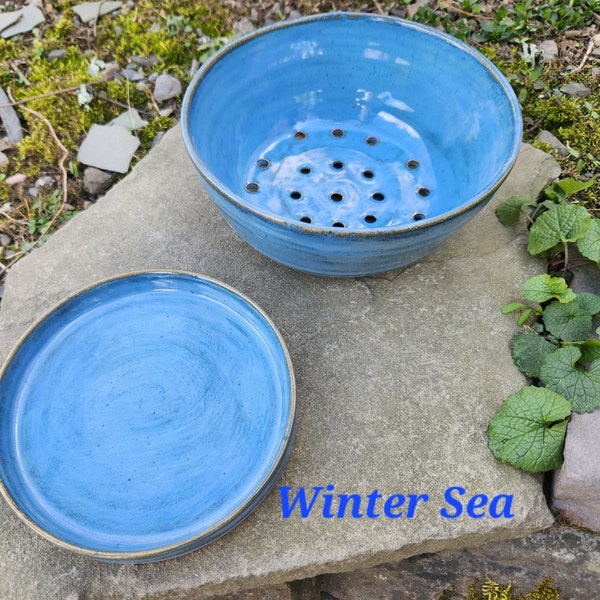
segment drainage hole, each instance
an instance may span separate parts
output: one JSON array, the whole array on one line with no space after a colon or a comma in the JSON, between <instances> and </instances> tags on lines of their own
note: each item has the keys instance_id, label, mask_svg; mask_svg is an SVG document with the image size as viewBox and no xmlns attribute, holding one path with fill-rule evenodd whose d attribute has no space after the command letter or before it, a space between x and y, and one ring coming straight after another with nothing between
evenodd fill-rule
<instances>
[{"instance_id":1,"label":"drainage hole","mask_svg":"<svg viewBox=\"0 0 600 600\"><path fill-rule=\"evenodd\" d=\"M426 214L425 214L421 212L417 212L413 214L413 219L414 221L418 221L422 220L426 218Z\"/></svg>"},{"instance_id":2,"label":"drainage hole","mask_svg":"<svg viewBox=\"0 0 600 600\"><path fill-rule=\"evenodd\" d=\"M365 222L370 224L375 223L377 219L376 216L372 215L366 215L364 218Z\"/></svg>"},{"instance_id":3,"label":"drainage hole","mask_svg":"<svg viewBox=\"0 0 600 600\"><path fill-rule=\"evenodd\" d=\"M344 223L337 221L332 224L333 227L341 227L341 228L345 227Z\"/></svg>"},{"instance_id":4,"label":"drainage hole","mask_svg":"<svg viewBox=\"0 0 600 600\"><path fill-rule=\"evenodd\" d=\"M246 191L250 193L257 193L259 190L259 184L255 182L248 182L245 186Z\"/></svg>"},{"instance_id":5,"label":"drainage hole","mask_svg":"<svg viewBox=\"0 0 600 600\"><path fill-rule=\"evenodd\" d=\"M307 175L311 173L311 168L307 166L304 166L299 169L300 174Z\"/></svg>"},{"instance_id":6,"label":"drainage hole","mask_svg":"<svg viewBox=\"0 0 600 600\"><path fill-rule=\"evenodd\" d=\"M303 140L307 138L307 134L305 132L301 131L296 131L294 134L294 138L297 140Z\"/></svg>"},{"instance_id":7,"label":"drainage hole","mask_svg":"<svg viewBox=\"0 0 600 600\"><path fill-rule=\"evenodd\" d=\"M261 169L267 169L270 165L270 161L266 159L258 159L256 162L257 167Z\"/></svg>"},{"instance_id":8,"label":"drainage hole","mask_svg":"<svg viewBox=\"0 0 600 600\"><path fill-rule=\"evenodd\" d=\"M331 163L332 168L336 170L340 170L344 168L344 163L341 161L337 160Z\"/></svg>"},{"instance_id":9,"label":"drainage hole","mask_svg":"<svg viewBox=\"0 0 600 600\"><path fill-rule=\"evenodd\" d=\"M420 165L419 161L415 159L411 159L407 161L406 165L408 169L412 170L416 170Z\"/></svg>"},{"instance_id":10,"label":"drainage hole","mask_svg":"<svg viewBox=\"0 0 600 600\"><path fill-rule=\"evenodd\" d=\"M331 134L333 137L340 138L344 136L345 134L344 130L337 128L331 130Z\"/></svg>"},{"instance_id":11,"label":"drainage hole","mask_svg":"<svg viewBox=\"0 0 600 600\"><path fill-rule=\"evenodd\" d=\"M372 196L373 199L377 201L383 201L385 197L383 193L379 192L375 192Z\"/></svg>"},{"instance_id":12,"label":"drainage hole","mask_svg":"<svg viewBox=\"0 0 600 600\"><path fill-rule=\"evenodd\" d=\"M335 202L339 202L343 199L343 195L341 193L337 192L334 192L330 194L330 196L331 200Z\"/></svg>"},{"instance_id":13,"label":"drainage hole","mask_svg":"<svg viewBox=\"0 0 600 600\"><path fill-rule=\"evenodd\" d=\"M294 190L290 192L290 197L295 200L297 200L301 198L302 197L302 193L301 192L297 190Z\"/></svg>"},{"instance_id":14,"label":"drainage hole","mask_svg":"<svg viewBox=\"0 0 600 600\"><path fill-rule=\"evenodd\" d=\"M311 222L312 224L312 220L310 217L306 216L302 216L299 220L304 223L310 224Z\"/></svg>"},{"instance_id":15,"label":"drainage hole","mask_svg":"<svg viewBox=\"0 0 600 600\"><path fill-rule=\"evenodd\" d=\"M364 170L363 170L362 174L364 178L368 179L372 179L374 177L374 173L372 170L368 169Z\"/></svg>"},{"instance_id":16,"label":"drainage hole","mask_svg":"<svg viewBox=\"0 0 600 600\"><path fill-rule=\"evenodd\" d=\"M379 141L377 137L373 136L367 136L365 140L366 144L370 146L374 146L378 144Z\"/></svg>"},{"instance_id":17,"label":"drainage hole","mask_svg":"<svg viewBox=\"0 0 600 600\"><path fill-rule=\"evenodd\" d=\"M430 189L426 187L419 187L417 191L418 195L419 195L422 197L428 197L430 194Z\"/></svg>"}]
</instances>

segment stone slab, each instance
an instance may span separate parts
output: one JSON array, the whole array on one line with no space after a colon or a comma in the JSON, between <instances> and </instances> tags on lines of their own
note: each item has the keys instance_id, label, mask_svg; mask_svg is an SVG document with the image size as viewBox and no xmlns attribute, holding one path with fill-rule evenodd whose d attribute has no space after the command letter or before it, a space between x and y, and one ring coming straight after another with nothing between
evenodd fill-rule
<instances>
[{"instance_id":1,"label":"stone slab","mask_svg":"<svg viewBox=\"0 0 600 600\"><path fill-rule=\"evenodd\" d=\"M591 413L581 414L573 414L567 430L564 453L564 465L554 474L552 489L552 505L555 510L574 524L600 532L600 462L598 458L600 454L600 408ZM586 292L600 294L600 272L595 264L583 264L573 269L572 287L578 293Z\"/></svg>"},{"instance_id":2,"label":"stone slab","mask_svg":"<svg viewBox=\"0 0 600 600\"><path fill-rule=\"evenodd\" d=\"M379 600L439 600L443 591L445 599L463 600L468 587L475 579L483 583L486 575L503 586L510 584L522 594L532 590L548 576L560 590L562 600L590 600L598 598L598 582L600 578L600 536L584 531L562 527L554 527L525 538L488 544L474 548L421 555L396 563L386 563L370 569L360 569L350 573L324 576L316 579L315 588L323 593L309 600L362 600L373 598Z\"/></svg>"},{"instance_id":3,"label":"stone slab","mask_svg":"<svg viewBox=\"0 0 600 600\"><path fill-rule=\"evenodd\" d=\"M200 185L185 152L179 130L175 129L97 204L72 220L43 246L11 268L0 313L0 352L4 357L31 322L68 295L103 278L142 269L180 269L217 278L251 297L269 314L284 336L295 368L298 406L298 433L293 452L278 484L292 488L333 485L338 492L366 495L376 489L383 494L429 494L429 502L421 505L413 518L325 518L320 514L282 518L280 491L275 488L249 518L226 536L186 557L149 565L113 565L94 562L54 547L21 524L3 501L0 505L0 597L15 600L198 599L406 558L414 555L523 536L552 524L539 479L497 462L486 447L486 426L504 398L524 385L507 349L514 330L514 320L500 314L500 306L519 296L523 280L539 272L541 263L526 254L524 227L503 228L493 216L493 203L430 257L404 270L365 278L328 279L295 272L260 255L238 238L217 212ZM497 201L515 194L536 196L559 172L554 159L525 145L514 171L497 195ZM462 486L468 494L513 495L512 518L442 518L445 491L451 486Z\"/></svg>"},{"instance_id":4,"label":"stone slab","mask_svg":"<svg viewBox=\"0 0 600 600\"><path fill-rule=\"evenodd\" d=\"M565 460L561 469L555 473L553 484L553 508L574 524L600 532L600 463L598 459L600 455L600 409L590 413L581 415L573 414L568 427L564 453Z\"/></svg>"}]
</instances>

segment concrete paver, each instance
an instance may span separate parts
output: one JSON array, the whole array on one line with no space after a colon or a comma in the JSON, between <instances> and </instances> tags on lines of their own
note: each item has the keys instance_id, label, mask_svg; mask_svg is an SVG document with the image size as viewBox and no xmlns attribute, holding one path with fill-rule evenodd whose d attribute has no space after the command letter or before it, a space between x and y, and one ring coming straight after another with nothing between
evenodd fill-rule
<instances>
[{"instance_id":1,"label":"concrete paver","mask_svg":"<svg viewBox=\"0 0 600 600\"><path fill-rule=\"evenodd\" d=\"M287 519L283 514L281 492L276 487L244 523L214 543L183 558L147 565L100 564L56 548L22 525L3 501L0 505L0 597L15 600L169 599L193 600L335 572L341 572L422 554L524 536L553 523L538 478L497 462L486 447L486 426L504 398L523 386L523 379L514 366L507 347L515 322L499 313L501 306L519 296L523 281L540 271L540 262L525 254L523 227L504 228L495 220L492 203L456 236L427 258L401 272L351 279L329 279L299 273L263 257L240 240L226 224L203 191L184 150L180 132L174 129L130 174L93 207L76 217L40 248L14 266L9 275L0 313L0 352L5 356L23 331L53 305L79 289L110 276L131 271L177 269L211 276L235 287L257 302L272 318L286 340L296 370L299 431L292 455L278 483L295 495L301 488L311 494L313 487L333 486L333 493L360 494L363 517L328 518L323 502L305 519L295 509ZM496 202L511 195L537 195L558 172L556 163L546 155L524 145L516 168L497 195ZM469 517L465 500L476 494L503 495L507 511L496 516ZM422 496L411 518L385 516L385 498L395 494ZM370 497L378 501L367 515Z\"/></svg>"}]
</instances>

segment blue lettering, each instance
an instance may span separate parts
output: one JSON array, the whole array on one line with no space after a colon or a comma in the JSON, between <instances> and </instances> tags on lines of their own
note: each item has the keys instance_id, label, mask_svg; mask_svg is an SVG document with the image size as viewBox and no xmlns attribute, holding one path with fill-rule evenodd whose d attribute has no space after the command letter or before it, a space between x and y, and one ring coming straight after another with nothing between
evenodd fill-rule
<instances>
[{"instance_id":1,"label":"blue lettering","mask_svg":"<svg viewBox=\"0 0 600 600\"><path fill-rule=\"evenodd\" d=\"M290 504L289 498L289 494L292 488L288 486L279 486L282 505L282 514L283 518L289 518L296 505L298 505L301 517L306 518L308 517L316 501L319 494L324 488L315 486L312 488L314 492L310 502L308 504L304 487L300 487L297 493Z\"/></svg>"},{"instance_id":2,"label":"blue lettering","mask_svg":"<svg viewBox=\"0 0 600 600\"><path fill-rule=\"evenodd\" d=\"M470 499L467 505L467 511L468 515L472 518L481 518L485 516L485 507L488 501L488 497L484 494L477 494ZM479 508L483 508L483 511L478 513L475 510Z\"/></svg>"},{"instance_id":3,"label":"blue lettering","mask_svg":"<svg viewBox=\"0 0 600 600\"><path fill-rule=\"evenodd\" d=\"M511 512L513 497L512 495L500 494L492 499L490 506L490 517L495 518L503 517L509 519L514 517L515 515Z\"/></svg>"},{"instance_id":4,"label":"blue lettering","mask_svg":"<svg viewBox=\"0 0 600 600\"><path fill-rule=\"evenodd\" d=\"M324 499L323 514L322 512L324 518L332 518L335 516L331 509L333 498L333 494L329 493L322 494ZM334 489L334 486L330 484L327 486L327 490L331 493Z\"/></svg>"},{"instance_id":5,"label":"blue lettering","mask_svg":"<svg viewBox=\"0 0 600 600\"><path fill-rule=\"evenodd\" d=\"M405 501L405 497L401 494L393 494L386 499L384 506L384 513L387 517L392 518L398 518L402 516L402 510L396 514L391 511L398 508L403 505Z\"/></svg>"},{"instance_id":6,"label":"blue lettering","mask_svg":"<svg viewBox=\"0 0 600 600\"><path fill-rule=\"evenodd\" d=\"M345 517L345 512L348 504L352 499L352 508L351 513L353 518L362 518L363 514L360 512L360 508L361 498L359 494L338 494L338 496L340 503L337 516L339 518Z\"/></svg>"},{"instance_id":7,"label":"blue lettering","mask_svg":"<svg viewBox=\"0 0 600 600\"><path fill-rule=\"evenodd\" d=\"M466 490L459 486L454 486L449 488L445 491L444 498L447 504L454 508L455 508L455 512L449 512L446 508L442 508L440 511L441 516L445 518L455 518L459 517L462 513L463 508L461 502L457 499L452 496L452 494L455 490L461 496L465 494Z\"/></svg>"},{"instance_id":8,"label":"blue lettering","mask_svg":"<svg viewBox=\"0 0 600 600\"><path fill-rule=\"evenodd\" d=\"M429 498L427 494L415 495L417 494L411 494L407 497L409 497L409 504L406 516L406 518L414 518L415 512L419 501L422 501L424 503L428 502Z\"/></svg>"},{"instance_id":9,"label":"blue lettering","mask_svg":"<svg viewBox=\"0 0 600 600\"><path fill-rule=\"evenodd\" d=\"M375 512L375 505L378 499L381 499L383 496L379 493L377 489L376 489L366 496L369 500L366 513L367 517L372 518L378 518L380 515L380 513Z\"/></svg>"}]
</instances>

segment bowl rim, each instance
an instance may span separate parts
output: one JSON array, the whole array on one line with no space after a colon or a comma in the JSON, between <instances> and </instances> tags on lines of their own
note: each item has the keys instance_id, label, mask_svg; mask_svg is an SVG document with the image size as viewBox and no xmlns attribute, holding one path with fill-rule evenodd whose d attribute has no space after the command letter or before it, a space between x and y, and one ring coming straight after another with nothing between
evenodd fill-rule
<instances>
[{"instance_id":1,"label":"bowl rim","mask_svg":"<svg viewBox=\"0 0 600 600\"><path fill-rule=\"evenodd\" d=\"M313 234L333 234L337 237L379 237L395 236L401 233L424 230L467 213L492 196L508 176L516 161L521 146L523 126L521 108L515 93L507 79L491 61L473 47L450 35L432 27L397 17L360 12L336 11L280 21L235 37L204 62L195 74L184 95L181 113L181 127L185 146L190 157L204 182L218 194L236 207L261 219L287 228L291 227ZM192 141L188 125L192 101L197 89L209 71L225 56L256 39L277 31L310 23L345 19L371 21L411 29L433 36L467 54L484 68L501 88L509 102L514 122L514 134L510 151L497 172L497 177L463 204L438 216L408 224L363 228L341 228L308 224L288 219L248 201L233 191L212 173L200 156Z\"/></svg>"}]
</instances>

